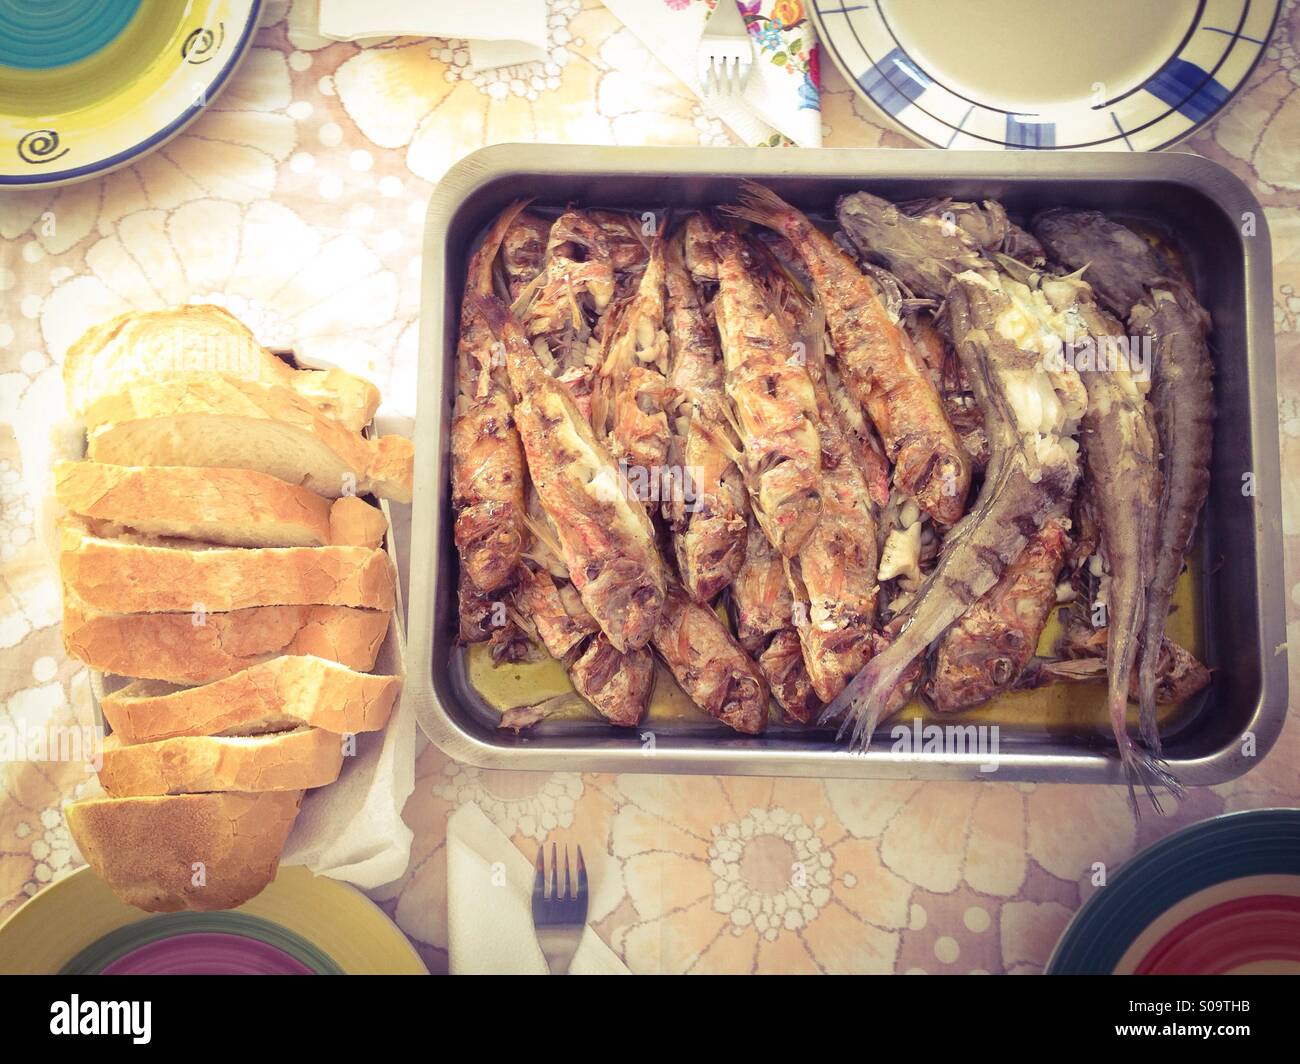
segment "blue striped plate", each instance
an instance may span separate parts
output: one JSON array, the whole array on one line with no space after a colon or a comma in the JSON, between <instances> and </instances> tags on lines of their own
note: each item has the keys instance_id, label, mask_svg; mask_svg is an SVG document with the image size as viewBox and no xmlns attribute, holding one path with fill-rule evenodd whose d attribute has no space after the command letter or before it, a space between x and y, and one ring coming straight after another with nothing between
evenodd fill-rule
<instances>
[{"instance_id":1,"label":"blue striped plate","mask_svg":"<svg viewBox=\"0 0 1300 1064\"><path fill-rule=\"evenodd\" d=\"M920 143L943 148L1045 150L1156 150L1177 142L1211 119L1242 86L1261 56L1278 17L1280 0L979 0L812 0L808 3L824 48L848 81L894 125Z\"/></svg>"}]
</instances>

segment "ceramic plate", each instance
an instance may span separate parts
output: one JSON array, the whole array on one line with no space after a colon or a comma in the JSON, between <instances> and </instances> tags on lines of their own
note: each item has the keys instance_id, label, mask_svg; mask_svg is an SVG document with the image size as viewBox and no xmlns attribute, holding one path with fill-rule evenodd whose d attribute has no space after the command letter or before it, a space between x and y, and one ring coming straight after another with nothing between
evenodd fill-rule
<instances>
[{"instance_id":1,"label":"ceramic plate","mask_svg":"<svg viewBox=\"0 0 1300 1064\"><path fill-rule=\"evenodd\" d=\"M809 0L822 45L851 84L902 132L925 144L946 148L1152 151L1173 144L1211 119L1243 85L1263 51L1279 12L1278 0L961 0Z\"/></svg>"},{"instance_id":2,"label":"ceramic plate","mask_svg":"<svg viewBox=\"0 0 1300 1064\"><path fill-rule=\"evenodd\" d=\"M64 183L108 172L163 144L197 116L224 86L251 42L262 0L44 0L0 0L0 186L20 187Z\"/></svg>"},{"instance_id":3,"label":"ceramic plate","mask_svg":"<svg viewBox=\"0 0 1300 1064\"><path fill-rule=\"evenodd\" d=\"M1048 974L1300 974L1300 810L1276 809L1227 814L1192 826L1158 842L1124 865L1109 884L1097 890L1072 920L1048 963Z\"/></svg>"},{"instance_id":4,"label":"ceramic plate","mask_svg":"<svg viewBox=\"0 0 1300 1064\"><path fill-rule=\"evenodd\" d=\"M0 925L0 974L426 974L426 969L410 942L376 905L353 887L297 867L281 867L275 881L254 899L229 912L150 915L124 904L86 867L38 893Z\"/></svg>"}]
</instances>

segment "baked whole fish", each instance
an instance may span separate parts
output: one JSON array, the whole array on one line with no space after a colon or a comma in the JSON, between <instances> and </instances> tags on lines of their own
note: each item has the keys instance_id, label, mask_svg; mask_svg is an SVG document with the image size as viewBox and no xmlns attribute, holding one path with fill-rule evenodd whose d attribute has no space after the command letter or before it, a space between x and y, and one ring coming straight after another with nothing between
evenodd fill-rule
<instances>
[{"instance_id":1,"label":"baked whole fish","mask_svg":"<svg viewBox=\"0 0 1300 1064\"><path fill-rule=\"evenodd\" d=\"M747 533L745 486L731 454L739 450L728 414L722 360L715 330L684 260L684 246L689 220L668 244L666 254L667 325L671 366L668 391L668 413L672 432L663 508L670 530L680 577L689 595L701 603L709 602L733 582L743 560Z\"/></svg>"},{"instance_id":2,"label":"baked whole fish","mask_svg":"<svg viewBox=\"0 0 1300 1064\"><path fill-rule=\"evenodd\" d=\"M820 474L820 444L816 424L817 406L812 383L785 316L773 303L770 295L750 270L740 239L732 232L715 230L711 233L720 284L714 306L723 355L725 390L733 408L741 442L745 477L758 521L780 555L794 557L814 529L821 515Z\"/></svg>"},{"instance_id":3,"label":"baked whole fish","mask_svg":"<svg viewBox=\"0 0 1300 1064\"><path fill-rule=\"evenodd\" d=\"M514 413L530 474L546 514L554 524L564 561L583 602L617 651L626 652L646 645L659 619L666 589L666 575L648 516L607 450L601 445L567 388L547 373L509 310L495 298L469 293L470 306L485 319L498 342L502 343L516 401Z\"/></svg>"},{"instance_id":4,"label":"baked whole fish","mask_svg":"<svg viewBox=\"0 0 1300 1064\"><path fill-rule=\"evenodd\" d=\"M1140 718L1143 737L1157 755L1161 748L1155 712L1155 692L1170 601L1209 488L1214 416L1213 365L1208 343L1210 318L1175 270L1140 235L1096 212L1063 210L1046 211L1035 220L1034 231L1053 259L1072 269L1079 269L1114 313L1127 318L1130 331L1150 341L1152 376L1150 396L1160 448L1160 489L1154 517L1154 566L1147 583L1138 665Z\"/></svg>"},{"instance_id":5,"label":"baked whole fish","mask_svg":"<svg viewBox=\"0 0 1300 1064\"><path fill-rule=\"evenodd\" d=\"M665 603L653 639L653 645L684 691L694 703L725 725L743 734L757 734L763 730L767 722L769 693L763 675L712 608L691 598L678 583L670 582Z\"/></svg>"},{"instance_id":6,"label":"baked whole fish","mask_svg":"<svg viewBox=\"0 0 1300 1064\"><path fill-rule=\"evenodd\" d=\"M462 310L456 358L456 394L451 431L451 469L452 503L456 514L454 536L462 570L462 639L483 631L472 617L482 609L476 598L493 594L513 579L525 541L524 456L513 419L509 382L504 366L494 359L493 338L485 323L466 305ZM490 296L493 282L493 265L506 232L526 204L520 200L498 217L469 264L466 289Z\"/></svg>"},{"instance_id":7,"label":"baked whole fish","mask_svg":"<svg viewBox=\"0 0 1300 1064\"><path fill-rule=\"evenodd\" d=\"M1033 657L1050 612L1055 607L1057 579L1070 544L1067 520L1053 516L1030 540L997 581L939 641L925 695L938 712L947 713L969 710L1012 688Z\"/></svg>"},{"instance_id":8,"label":"baked whole fish","mask_svg":"<svg viewBox=\"0 0 1300 1064\"><path fill-rule=\"evenodd\" d=\"M740 206L728 212L779 232L798 251L811 277L818 303L825 313L842 378L870 414L894 466L894 487L916 498L921 507L943 525L953 524L963 514L971 480L970 460L947 417L938 394L906 331L890 316L871 282L848 256L802 214L765 187L746 182Z\"/></svg>"},{"instance_id":9,"label":"baked whole fish","mask_svg":"<svg viewBox=\"0 0 1300 1064\"><path fill-rule=\"evenodd\" d=\"M794 625L794 602L782 559L751 516L743 562L730 590L732 613L739 643L758 664L767 680L787 722L808 723L819 705L807 670L799 637Z\"/></svg>"},{"instance_id":10,"label":"baked whole fish","mask_svg":"<svg viewBox=\"0 0 1300 1064\"><path fill-rule=\"evenodd\" d=\"M876 656L824 713L825 721L844 715L841 732L850 731L852 744L865 749L896 685L913 662L999 580L1002 573L1051 515L1062 513L1072 495L1079 473L1078 446L1074 438L1087 403L1082 383L1069 364L1054 365L1051 356L1060 354L1062 325L1051 308L1024 285L993 268L955 228L951 236L927 220L911 218L877 197L859 192L840 199L838 216L846 234L864 257L883 264L923 297L944 300L946 329L982 413L992 456L975 506L947 535L936 567L897 619L898 634L887 650Z\"/></svg>"}]
</instances>

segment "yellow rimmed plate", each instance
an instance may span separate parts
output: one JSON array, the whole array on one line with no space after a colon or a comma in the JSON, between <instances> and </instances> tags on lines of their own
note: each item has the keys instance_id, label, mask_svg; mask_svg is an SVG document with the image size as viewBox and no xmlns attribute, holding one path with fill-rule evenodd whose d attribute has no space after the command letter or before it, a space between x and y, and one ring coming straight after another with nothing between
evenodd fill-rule
<instances>
[{"instance_id":1,"label":"yellow rimmed plate","mask_svg":"<svg viewBox=\"0 0 1300 1064\"><path fill-rule=\"evenodd\" d=\"M357 889L297 866L285 867L262 893L231 912L202 914L207 922L202 930L227 935L245 935L257 942L296 943L307 966L319 971L340 971L346 974L428 974L412 944L376 905ZM0 974L51 974L60 972L75 959L97 957L105 962L139 945L159 940L159 926L172 919L177 935L195 931L186 921L196 914L152 915L125 905L86 867L39 892L0 925Z\"/></svg>"},{"instance_id":2,"label":"yellow rimmed plate","mask_svg":"<svg viewBox=\"0 0 1300 1064\"><path fill-rule=\"evenodd\" d=\"M224 87L250 45L262 0L0 0L0 189L62 184L110 172L163 144L198 116Z\"/></svg>"}]
</instances>

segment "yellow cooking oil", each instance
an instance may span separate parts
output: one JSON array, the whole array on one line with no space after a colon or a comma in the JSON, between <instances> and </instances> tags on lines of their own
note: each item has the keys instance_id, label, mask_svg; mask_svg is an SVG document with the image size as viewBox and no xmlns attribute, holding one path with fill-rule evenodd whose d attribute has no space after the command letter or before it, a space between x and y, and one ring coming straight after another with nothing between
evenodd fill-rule
<instances>
[{"instance_id":1,"label":"yellow cooking oil","mask_svg":"<svg viewBox=\"0 0 1300 1064\"><path fill-rule=\"evenodd\" d=\"M1081 732L1107 727L1104 683L1058 684L1034 690L1007 693L973 710L958 715L963 721L1032 730ZM532 705L560 695L575 693L562 664L546 656L524 663L495 665L487 642L466 648L467 675L473 688L499 713L516 706ZM1177 582L1166 633L1169 637L1202 658L1199 590L1199 562L1193 560ZM646 722L707 722L710 718L683 692L662 662L658 663L655 686ZM593 707L577 697L554 712L547 720L601 720ZM1057 611L1053 612L1040 639L1038 654L1049 657L1063 629ZM919 716L923 720L954 720L954 715L937 715L917 699L899 714L908 719ZM1160 723L1167 728L1181 711L1179 705L1164 705L1158 708ZM1130 704L1130 721L1136 726L1137 707ZM775 723L780 717L774 705L771 720Z\"/></svg>"}]
</instances>

